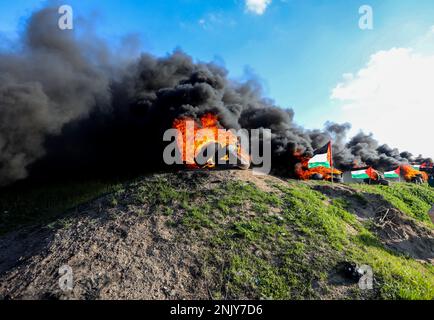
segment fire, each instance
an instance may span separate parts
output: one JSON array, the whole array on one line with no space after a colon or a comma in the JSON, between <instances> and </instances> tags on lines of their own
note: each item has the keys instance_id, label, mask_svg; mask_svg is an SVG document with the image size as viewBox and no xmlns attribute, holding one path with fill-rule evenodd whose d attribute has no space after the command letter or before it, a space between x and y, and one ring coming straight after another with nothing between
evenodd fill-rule
<instances>
[{"instance_id":1,"label":"fire","mask_svg":"<svg viewBox=\"0 0 434 320\"><path fill-rule=\"evenodd\" d=\"M413 182L415 178L420 177L422 178L423 182L427 182L429 178L427 173L425 172L419 171L415 169L410 165L402 165L401 168L401 173L402 171L404 177L407 182Z\"/></svg>"},{"instance_id":2,"label":"fire","mask_svg":"<svg viewBox=\"0 0 434 320\"><path fill-rule=\"evenodd\" d=\"M323 180L331 181L332 175L335 176L343 174L340 170L323 167L317 167L309 169L308 164L310 158L305 156L301 155L301 153L295 153L295 157L301 161L295 166L295 173L297 177L302 180L311 180L314 175L319 174L323 176Z\"/></svg>"},{"instance_id":3,"label":"fire","mask_svg":"<svg viewBox=\"0 0 434 320\"><path fill-rule=\"evenodd\" d=\"M250 157L242 148L238 141L237 135L230 131L221 129L219 125L217 116L210 114L206 114L201 117L199 122L191 118L185 117L175 120L172 127L178 130L177 143L178 147L181 152L183 162L190 168L198 168L202 167L207 168L213 168L217 165L212 157L208 160L206 164L199 166L196 161L198 154L207 146L211 144L217 144L222 148L227 148L224 150L235 150L238 159L244 164L250 164ZM225 161L229 161L229 156L227 153L221 160Z\"/></svg>"}]
</instances>

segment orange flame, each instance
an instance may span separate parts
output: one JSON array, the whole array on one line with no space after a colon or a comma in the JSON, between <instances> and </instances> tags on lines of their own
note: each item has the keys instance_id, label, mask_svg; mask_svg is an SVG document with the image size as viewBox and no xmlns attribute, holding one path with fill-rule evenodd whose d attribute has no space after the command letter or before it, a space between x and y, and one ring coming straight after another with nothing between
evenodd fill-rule
<instances>
[{"instance_id":1,"label":"orange flame","mask_svg":"<svg viewBox=\"0 0 434 320\"><path fill-rule=\"evenodd\" d=\"M200 151L208 145L212 143L218 144L221 148L226 148L231 146L237 150L237 156L243 163L250 163L250 156L243 150L238 142L238 138L237 135L230 131L222 129L219 126L217 117L212 114L206 114L200 118L200 124L192 118L185 117L175 120L172 127L178 130L178 134L176 139L178 147L181 152L183 162L190 168L199 168L199 166L195 160ZM213 159L209 159L207 163L201 167L210 168L214 168L216 165ZM225 161L229 161L229 155L227 154L221 159Z\"/></svg>"},{"instance_id":2,"label":"orange flame","mask_svg":"<svg viewBox=\"0 0 434 320\"><path fill-rule=\"evenodd\" d=\"M429 178L427 173L425 172L414 169L411 165L402 165L401 167L401 171L404 177L407 182L413 182L413 179L419 176L423 179L424 182L427 182Z\"/></svg>"},{"instance_id":3,"label":"orange flame","mask_svg":"<svg viewBox=\"0 0 434 320\"><path fill-rule=\"evenodd\" d=\"M342 173L340 170L323 167L317 167L309 169L308 167L308 163L310 159L309 157L303 156L300 152L296 152L295 157L299 159L299 163L295 165L295 174L298 179L305 180L311 180L313 175L318 174L322 175L324 180L331 181L333 175L341 175Z\"/></svg>"}]
</instances>

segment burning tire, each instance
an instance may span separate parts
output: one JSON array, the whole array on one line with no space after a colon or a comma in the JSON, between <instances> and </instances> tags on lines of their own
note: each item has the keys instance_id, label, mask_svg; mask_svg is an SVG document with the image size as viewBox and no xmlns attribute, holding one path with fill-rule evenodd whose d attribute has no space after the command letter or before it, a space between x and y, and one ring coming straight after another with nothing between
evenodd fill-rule
<instances>
[{"instance_id":1,"label":"burning tire","mask_svg":"<svg viewBox=\"0 0 434 320\"><path fill-rule=\"evenodd\" d=\"M227 147L229 155L229 159L232 157L237 160L237 162L236 167L241 170L247 170L249 169L251 164L249 160L247 158L243 158L241 154L238 151L238 150L237 146L233 145L230 145Z\"/></svg>"},{"instance_id":2,"label":"burning tire","mask_svg":"<svg viewBox=\"0 0 434 320\"><path fill-rule=\"evenodd\" d=\"M324 180L324 176L322 174L316 173L314 174L310 177L310 180L320 181Z\"/></svg>"},{"instance_id":3,"label":"burning tire","mask_svg":"<svg viewBox=\"0 0 434 320\"><path fill-rule=\"evenodd\" d=\"M368 178L367 178L362 181L366 184L375 184L375 180L372 180Z\"/></svg>"},{"instance_id":4,"label":"burning tire","mask_svg":"<svg viewBox=\"0 0 434 320\"><path fill-rule=\"evenodd\" d=\"M206 145L197 153L197 154L194 159L196 165L200 168L205 168L214 167L216 163L217 155L219 147L220 146L216 143L210 143Z\"/></svg>"},{"instance_id":5,"label":"burning tire","mask_svg":"<svg viewBox=\"0 0 434 320\"><path fill-rule=\"evenodd\" d=\"M339 183L344 183L343 177L334 177L333 180L334 182Z\"/></svg>"},{"instance_id":6,"label":"burning tire","mask_svg":"<svg viewBox=\"0 0 434 320\"><path fill-rule=\"evenodd\" d=\"M236 146L230 145L226 147L223 147L218 143L213 142L206 145L199 151L194 160L196 165L200 168L212 168L216 167L225 168L237 168L243 170L248 170L250 167L250 161L241 157ZM220 154L224 154L227 156L224 158L219 158ZM237 163L233 163L233 159L235 159Z\"/></svg>"},{"instance_id":7,"label":"burning tire","mask_svg":"<svg viewBox=\"0 0 434 320\"><path fill-rule=\"evenodd\" d=\"M423 184L424 180L423 180L422 176L418 175L419 176L414 177L411 182L415 184Z\"/></svg>"},{"instance_id":8,"label":"burning tire","mask_svg":"<svg viewBox=\"0 0 434 320\"><path fill-rule=\"evenodd\" d=\"M241 170L248 170L250 168L250 164L245 164L241 163L237 165L237 168Z\"/></svg>"}]
</instances>

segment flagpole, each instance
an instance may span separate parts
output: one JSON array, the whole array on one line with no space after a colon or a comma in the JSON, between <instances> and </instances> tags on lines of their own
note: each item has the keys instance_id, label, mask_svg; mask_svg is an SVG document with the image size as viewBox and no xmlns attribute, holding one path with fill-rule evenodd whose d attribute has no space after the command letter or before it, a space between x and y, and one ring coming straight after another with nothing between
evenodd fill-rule
<instances>
[{"instance_id":1,"label":"flagpole","mask_svg":"<svg viewBox=\"0 0 434 320\"><path fill-rule=\"evenodd\" d=\"M332 142L330 139L330 152L331 168L332 172L331 177L331 183L333 187L334 181L334 166L333 155L332 146Z\"/></svg>"}]
</instances>

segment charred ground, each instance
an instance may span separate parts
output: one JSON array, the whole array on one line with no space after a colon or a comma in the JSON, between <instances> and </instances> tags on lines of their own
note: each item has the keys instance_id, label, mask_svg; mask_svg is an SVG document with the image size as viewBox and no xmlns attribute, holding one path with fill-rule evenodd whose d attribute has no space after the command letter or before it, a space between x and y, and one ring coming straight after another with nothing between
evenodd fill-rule
<instances>
[{"instance_id":1,"label":"charred ground","mask_svg":"<svg viewBox=\"0 0 434 320\"><path fill-rule=\"evenodd\" d=\"M0 297L10 299L30 298L83 299L193 299L273 298L278 299L352 299L434 299L434 228L428 214L434 201L434 191L428 187L400 184L391 187L330 185L324 182L287 181L271 176L256 177L249 171L181 171L177 173L155 174L131 181L118 183L99 182L30 190L26 193L17 194L12 190L1 195L0 202L3 234L0 239ZM344 261L370 265L374 271L374 290L360 291L356 282L343 276L338 266ZM58 286L59 266L69 264L74 272L74 291L63 293ZM13 220L13 216L21 213L21 218ZM22 227L23 222L33 226Z\"/></svg>"}]
</instances>

